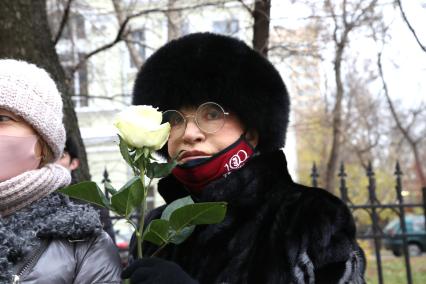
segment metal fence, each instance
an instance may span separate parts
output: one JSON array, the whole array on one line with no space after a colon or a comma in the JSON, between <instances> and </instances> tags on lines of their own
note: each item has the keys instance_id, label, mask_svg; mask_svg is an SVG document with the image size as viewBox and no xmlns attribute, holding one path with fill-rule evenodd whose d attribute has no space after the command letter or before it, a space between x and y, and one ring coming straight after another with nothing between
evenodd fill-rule
<instances>
[{"instance_id":1,"label":"metal fence","mask_svg":"<svg viewBox=\"0 0 426 284\"><path fill-rule=\"evenodd\" d=\"M403 191L401 179L402 173L399 163L396 163L394 175L395 175L395 181L396 199L394 203L390 204L385 204L380 202L377 197L376 190L376 183L375 174L370 161L366 171L366 176L368 179L368 201L364 204L355 204L350 200L346 183L347 174L343 163L341 164L338 175L339 179L339 189L341 198L354 213L357 210L363 210L367 212L371 221L370 229L365 232L358 232L357 239L365 239L373 241L377 267L378 283L383 284L383 272L381 251L380 251L382 240L394 237L384 232L379 222L380 210L385 209L392 209L399 217L401 232L396 237L402 239L402 252L404 259L407 281L409 284L413 283L410 259L408 237L423 236L425 234L415 234L407 232L406 213L406 208L422 208L426 224L426 187L422 188L422 203L405 203L403 197ZM317 187L319 175L315 162L312 167L311 178L312 186Z\"/></svg>"}]
</instances>

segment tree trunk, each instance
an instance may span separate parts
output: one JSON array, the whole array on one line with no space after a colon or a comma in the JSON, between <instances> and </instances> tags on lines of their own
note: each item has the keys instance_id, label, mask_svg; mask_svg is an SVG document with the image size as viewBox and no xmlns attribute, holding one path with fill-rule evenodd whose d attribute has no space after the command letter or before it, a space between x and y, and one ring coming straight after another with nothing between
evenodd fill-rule
<instances>
[{"instance_id":1,"label":"tree trunk","mask_svg":"<svg viewBox=\"0 0 426 284\"><path fill-rule=\"evenodd\" d=\"M78 144L81 163L80 169L76 171L76 180L82 180L91 179L87 163L86 154L79 129L77 119L71 98L72 94L71 89L67 84L64 71L60 63L52 40L50 31L47 20L46 5L46 0L2 0L0 4L0 58L12 58L25 60L33 63L47 70L55 81L62 96L64 107L64 123L67 131L67 135L74 136Z\"/></svg>"},{"instance_id":2,"label":"tree trunk","mask_svg":"<svg viewBox=\"0 0 426 284\"><path fill-rule=\"evenodd\" d=\"M340 4L337 4L329 0L325 2L326 11L328 10L334 22L333 40L336 47L334 63L334 67L336 86L336 91L335 102L332 115L332 144L325 174L325 189L333 193L335 192L335 178L339 160L341 144L342 144L342 105L344 93L342 78L341 66L343 59L344 50L348 42L349 33L356 27L360 26L363 24L371 22L371 14L376 4L377 0L371 0L368 5L361 9L361 0L355 3L344 1ZM341 8L341 12L337 13L334 11ZM352 6L357 8L349 10Z\"/></svg>"},{"instance_id":3,"label":"tree trunk","mask_svg":"<svg viewBox=\"0 0 426 284\"><path fill-rule=\"evenodd\" d=\"M411 146L415 160L415 167L418 179L420 183L422 188L426 188L426 178L425 174L423 170L422 162L418 149L418 145L415 143L410 143Z\"/></svg>"},{"instance_id":4,"label":"tree trunk","mask_svg":"<svg viewBox=\"0 0 426 284\"><path fill-rule=\"evenodd\" d=\"M343 86L341 79L341 57L343 52L343 48L338 50L336 58L334 65L335 72L336 88L336 99L332 115L333 119L332 124L332 144L329 157L327 164L325 178L325 188L330 192L334 193L335 176L338 160L341 141L342 112Z\"/></svg>"},{"instance_id":5,"label":"tree trunk","mask_svg":"<svg viewBox=\"0 0 426 284\"><path fill-rule=\"evenodd\" d=\"M253 48L258 51L266 57L267 57L268 53L270 16L271 0L256 0L254 9L253 14L254 21L253 30Z\"/></svg>"},{"instance_id":6,"label":"tree trunk","mask_svg":"<svg viewBox=\"0 0 426 284\"><path fill-rule=\"evenodd\" d=\"M137 68L140 68L142 65L144 60L141 57L133 44L126 40L125 43L130 55L132 61ZM123 12L121 6L121 1L117 0L113 0L112 2L113 4L117 19L119 23L119 26L122 26L125 21L126 17Z\"/></svg>"},{"instance_id":7,"label":"tree trunk","mask_svg":"<svg viewBox=\"0 0 426 284\"><path fill-rule=\"evenodd\" d=\"M327 164L325 178L325 189L332 193L336 192L335 191L335 179L340 151L342 132L342 104L344 92L342 78L341 69L342 59L344 51L347 41L349 30L345 30L340 41L336 42L336 54L334 64L335 77L336 85L336 90L335 103L332 115L333 120L332 123L332 144L329 157ZM337 37L334 39L337 40Z\"/></svg>"},{"instance_id":8,"label":"tree trunk","mask_svg":"<svg viewBox=\"0 0 426 284\"><path fill-rule=\"evenodd\" d=\"M167 26L168 36L167 40L170 41L179 37L180 37L181 33L182 12L180 11L169 11L166 13L167 19ZM176 8L176 6L177 0L168 0L167 9L172 9Z\"/></svg>"}]
</instances>

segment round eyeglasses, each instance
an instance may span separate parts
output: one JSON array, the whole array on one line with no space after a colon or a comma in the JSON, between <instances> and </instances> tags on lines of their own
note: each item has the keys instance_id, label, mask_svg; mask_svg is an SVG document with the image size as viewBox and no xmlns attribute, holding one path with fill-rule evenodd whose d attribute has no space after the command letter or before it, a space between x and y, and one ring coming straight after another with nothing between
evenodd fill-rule
<instances>
[{"instance_id":1,"label":"round eyeglasses","mask_svg":"<svg viewBox=\"0 0 426 284\"><path fill-rule=\"evenodd\" d=\"M225 117L230 114L224 110L219 104L212 102L207 102L200 105L197 109L194 115L185 115L180 112L176 110L168 110L162 113L163 120L162 123L168 122L171 127L171 136L181 136L185 131L188 122L187 118L192 117L199 129L206 133L214 133L220 130L223 126L225 122Z\"/></svg>"}]
</instances>

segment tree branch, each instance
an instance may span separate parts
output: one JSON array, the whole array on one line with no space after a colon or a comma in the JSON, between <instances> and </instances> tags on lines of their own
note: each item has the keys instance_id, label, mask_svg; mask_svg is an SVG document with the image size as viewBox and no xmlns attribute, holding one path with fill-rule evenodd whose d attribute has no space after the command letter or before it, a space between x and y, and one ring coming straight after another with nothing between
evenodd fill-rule
<instances>
[{"instance_id":1,"label":"tree branch","mask_svg":"<svg viewBox=\"0 0 426 284\"><path fill-rule=\"evenodd\" d=\"M338 27L338 23L337 16L335 12L334 7L331 3L330 0L327 0L325 3L326 8L328 8L331 14L334 24L333 35L333 39L336 44L338 41L337 35Z\"/></svg>"},{"instance_id":2,"label":"tree branch","mask_svg":"<svg viewBox=\"0 0 426 284\"><path fill-rule=\"evenodd\" d=\"M254 10L250 7L242 0L238 0L238 1L243 7L244 8L248 11L248 12L252 17L254 14Z\"/></svg>"},{"instance_id":3,"label":"tree branch","mask_svg":"<svg viewBox=\"0 0 426 284\"><path fill-rule=\"evenodd\" d=\"M126 40L125 39L126 46L129 52L130 56L131 59L134 65L139 67L142 66L143 62L144 59L139 56L138 52L134 46L135 45L130 44L130 41ZM122 25L124 21L124 15L120 5L120 1L116 0L112 0L112 2L116 15L119 25Z\"/></svg>"},{"instance_id":4,"label":"tree branch","mask_svg":"<svg viewBox=\"0 0 426 284\"><path fill-rule=\"evenodd\" d=\"M53 41L54 45L56 45L62 35L64 29L69 17L70 7L71 9L71 2L72 4L73 0L68 0L66 4L61 22L57 32L55 36Z\"/></svg>"},{"instance_id":5,"label":"tree branch","mask_svg":"<svg viewBox=\"0 0 426 284\"><path fill-rule=\"evenodd\" d=\"M290 46L283 44L278 44L276 45L271 45L268 49L268 51L272 52L276 50L283 50L287 52L289 57L290 56L303 56L316 58L318 59L322 59L321 55L315 51L315 47L309 46L308 46L304 48L291 48Z\"/></svg>"},{"instance_id":6,"label":"tree branch","mask_svg":"<svg viewBox=\"0 0 426 284\"><path fill-rule=\"evenodd\" d=\"M154 8L152 9L143 10L135 14L127 16L121 24L117 33L114 40L88 53L84 56L82 58L75 66L70 69L72 73L76 72L88 59L98 53L113 47L118 43L124 40L124 32L130 20L134 18L149 14L158 13L165 13L177 11L182 11L196 9L211 6L216 6L234 1L219 1L217 2L209 2L201 4L190 6L186 6L169 9Z\"/></svg>"},{"instance_id":7,"label":"tree branch","mask_svg":"<svg viewBox=\"0 0 426 284\"><path fill-rule=\"evenodd\" d=\"M402 7L401 1L399 0L395 1L397 2L399 8L402 15L404 21L407 25L411 32L415 38L418 44L423 51L426 52L426 46L421 43L420 40L417 35L414 29L408 20L404 11Z\"/></svg>"},{"instance_id":8,"label":"tree branch","mask_svg":"<svg viewBox=\"0 0 426 284\"><path fill-rule=\"evenodd\" d=\"M422 187L426 187L426 176L423 170L422 164L419 153L418 149L418 145L414 137L412 137L408 131L402 124L396 111L393 103L390 97L385 79L384 78L383 70L381 62L381 52L378 52L378 58L377 63L381 80L382 80L383 88L388 105L390 109L392 115L397 125L397 127L409 144L413 152L414 157L415 161L415 166L418 177Z\"/></svg>"},{"instance_id":9,"label":"tree branch","mask_svg":"<svg viewBox=\"0 0 426 284\"><path fill-rule=\"evenodd\" d=\"M361 17L362 17L370 10L376 6L377 2L377 0L372 0L369 4L368 6L361 10L361 12L352 23L353 24L357 22L361 21Z\"/></svg>"},{"instance_id":10,"label":"tree branch","mask_svg":"<svg viewBox=\"0 0 426 284\"><path fill-rule=\"evenodd\" d=\"M385 97L392 115L396 123L397 127L401 132L405 138L410 142L408 143L412 143L410 134L408 133L402 124L402 123L396 111L393 103L390 97L388 89L387 84L384 78L382 63L381 62L382 54L380 51L378 54L377 66L378 64L379 74L382 81Z\"/></svg>"}]
</instances>

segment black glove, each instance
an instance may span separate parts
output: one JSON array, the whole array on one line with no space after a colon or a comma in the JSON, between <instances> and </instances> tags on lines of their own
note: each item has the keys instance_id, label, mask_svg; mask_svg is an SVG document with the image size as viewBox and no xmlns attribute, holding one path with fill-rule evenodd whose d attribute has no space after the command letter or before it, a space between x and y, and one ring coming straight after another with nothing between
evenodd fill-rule
<instances>
[{"instance_id":1,"label":"black glove","mask_svg":"<svg viewBox=\"0 0 426 284\"><path fill-rule=\"evenodd\" d=\"M164 283L171 284L197 284L198 282L189 276L180 266L173 262L164 260L159 258L152 257L150 258L145 258L139 259L135 261L130 265L122 272L121 277L124 279L130 278L130 282L133 284L143 283L146 284L151 283L160 284Z\"/></svg>"}]
</instances>

